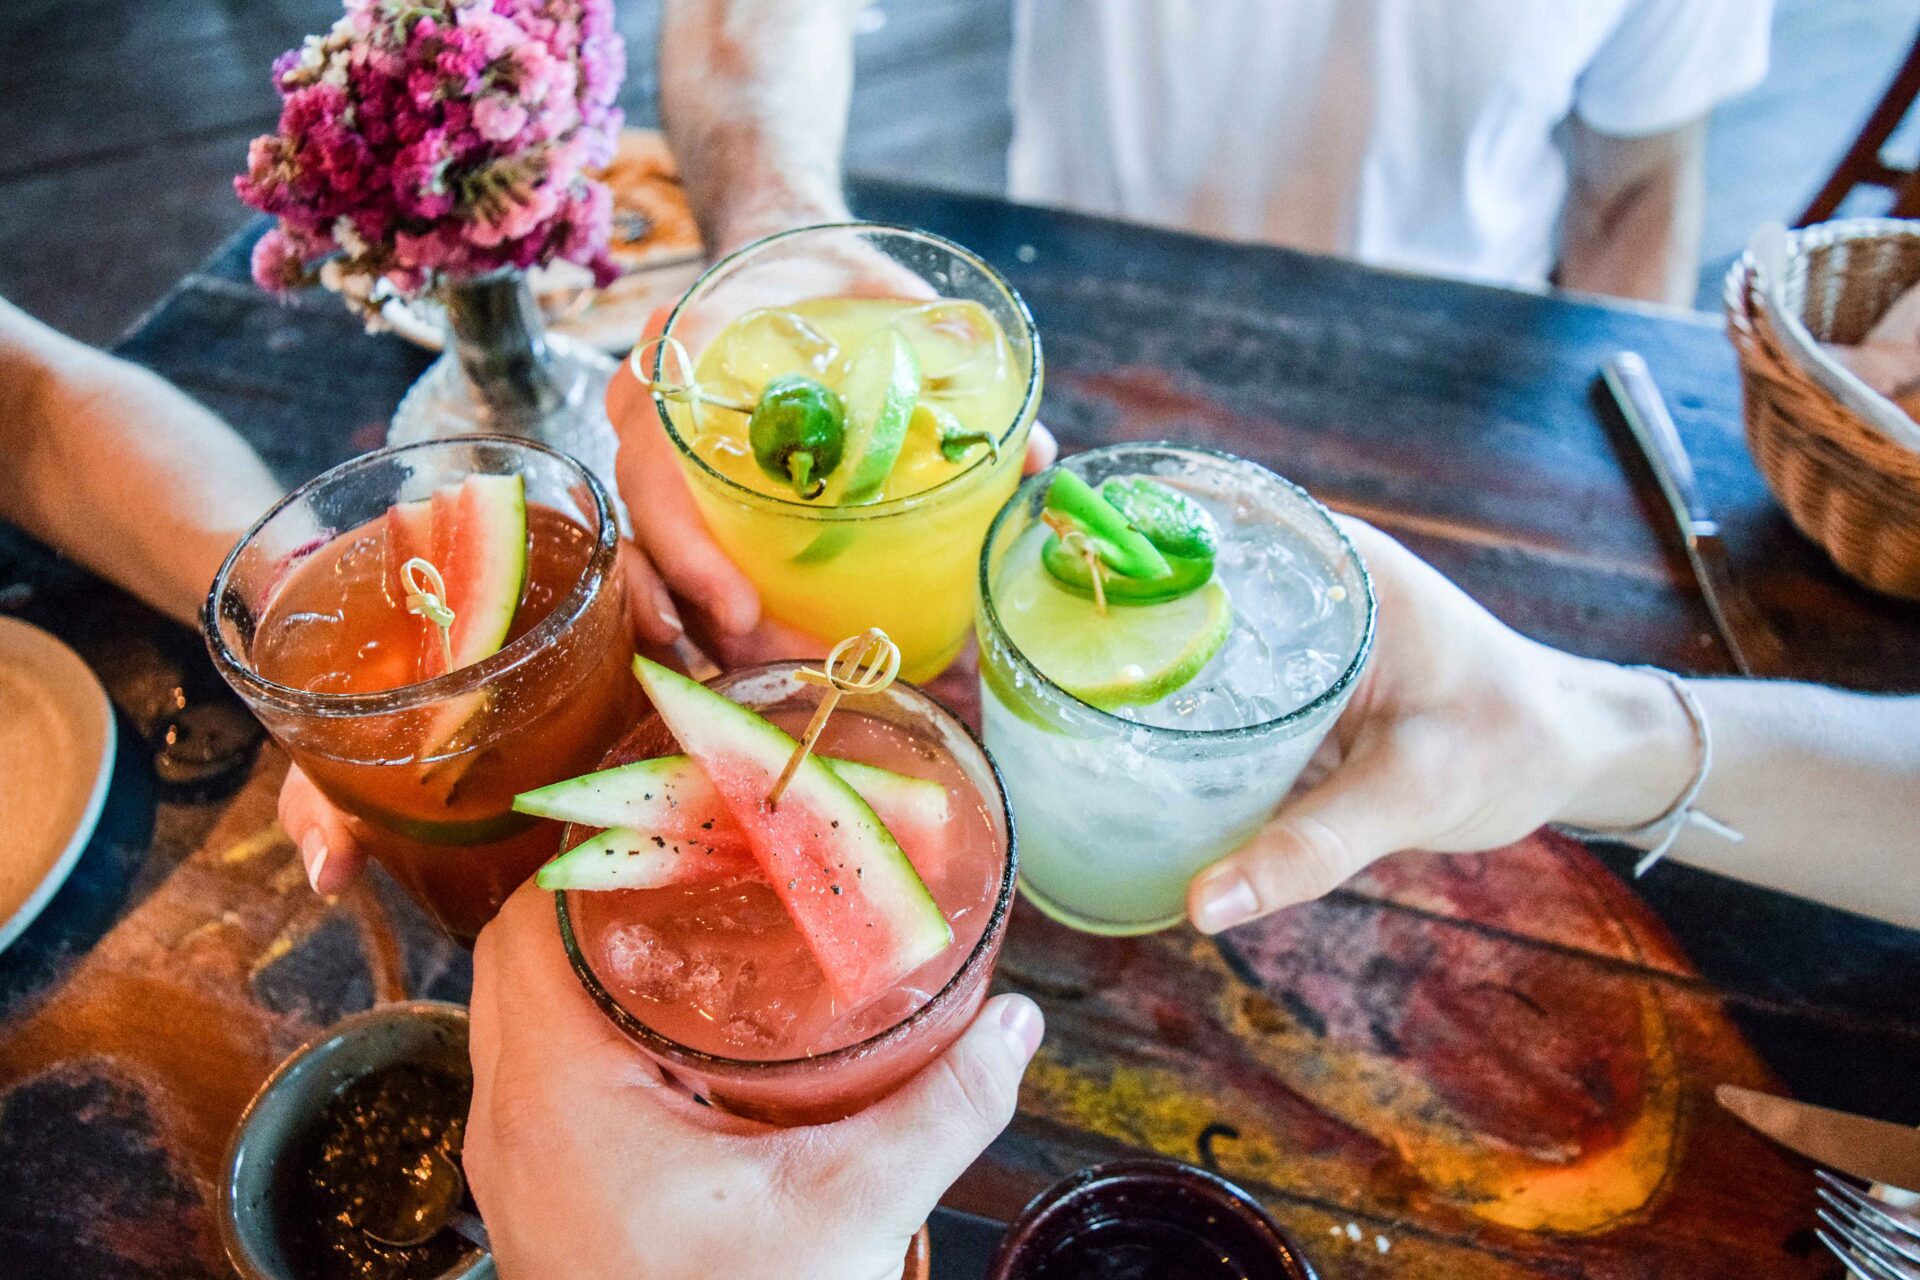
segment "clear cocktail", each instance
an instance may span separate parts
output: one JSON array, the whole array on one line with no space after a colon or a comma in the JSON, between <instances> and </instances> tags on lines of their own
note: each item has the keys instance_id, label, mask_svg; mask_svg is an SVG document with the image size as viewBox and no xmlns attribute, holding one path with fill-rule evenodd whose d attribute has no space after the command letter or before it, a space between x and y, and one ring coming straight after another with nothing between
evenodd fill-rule
<instances>
[{"instance_id":1,"label":"clear cocktail","mask_svg":"<svg viewBox=\"0 0 1920 1280\"><path fill-rule=\"evenodd\" d=\"M879 625L899 643L908 680L933 677L957 655L969 630L974 563L988 524L1016 485L1042 382L1039 342L1023 302L993 269L958 245L924 233L866 223L800 229L759 242L714 265L674 311L660 344L639 348L633 373L656 388L656 404L710 532L759 589L768 617L825 640ZM691 354L696 396L661 391L687 381L680 351ZM783 397L778 414L752 415L749 411Z\"/></svg>"},{"instance_id":2,"label":"clear cocktail","mask_svg":"<svg viewBox=\"0 0 1920 1280\"><path fill-rule=\"evenodd\" d=\"M632 653L621 582L614 570L617 534L606 493L586 471L558 453L515 439L474 437L408 446L363 456L321 476L289 496L242 539L215 582L205 617L208 644L222 673L323 793L370 828L372 854L453 939L469 943L509 894L558 848L560 825L512 811L513 795L589 768L631 723L641 701L627 668ZM410 587L430 590L452 613L447 635L409 604Z\"/></svg>"},{"instance_id":3,"label":"clear cocktail","mask_svg":"<svg viewBox=\"0 0 1920 1280\"><path fill-rule=\"evenodd\" d=\"M557 888L563 939L581 981L611 1019L687 1086L729 1111L780 1124L818 1123L852 1113L895 1088L950 1046L978 1010L1005 930L1015 865L1010 811L993 765L966 727L930 697L905 683L842 701L816 746L815 757L839 780L825 799L803 792L805 771L774 809L796 825L758 848L716 788L744 787L754 822L767 812L757 803L821 698L786 662L718 677L710 688L785 733L756 764L687 731L703 707L663 703L657 670L649 686L666 714L641 722L594 775L522 799L531 809L598 818L569 829L569 853L541 871L541 884Z\"/></svg>"},{"instance_id":4,"label":"clear cocktail","mask_svg":"<svg viewBox=\"0 0 1920 1280\"><path fill-rule=\"evenodd\" d=\"M1345 704L1370 650L1375 605L1365 565L1323 508L1299 489L1253 463L1218 453L1170 445L1125 445L1079 454L1027 482L995 521L981 560L979 628L985 735L1008 783L1022 838L1021 888L1041 910L1072 927L1107 934L1148 933L1181 920L1191 876L1255 834L1286 794Z\"/></svg>"}]
</instances>

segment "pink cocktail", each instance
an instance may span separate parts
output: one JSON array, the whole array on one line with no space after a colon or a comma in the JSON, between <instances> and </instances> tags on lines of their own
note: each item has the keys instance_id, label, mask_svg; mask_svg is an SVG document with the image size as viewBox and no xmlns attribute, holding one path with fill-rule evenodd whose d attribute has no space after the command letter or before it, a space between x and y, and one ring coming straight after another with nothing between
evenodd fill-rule
<instances>
[{"instance_id":1,"label":"pink cocktail","mask_svg":"<svg viewBox=\"0 0 1920 1280\"><path fill-rule=\"evenodd\" d=\"M933 821L895 821L896 833L952 931L952 943L896 983L852 1008L840 1000L779 895L761 875L738 873L744 854L721 838L699 854L734 872L663 888L566 891L557 895L563 941L584 985L609 1018L687 1087L730 1112L785 1125L818 1123L848 1115L893 1090L950 1046L979 1009L1005 930L1016 869L1012 819L996 769L969 729L937 702L910 684L896 683L882 692L846 698L815 747L818 755L938 785L946 793ZM798 737L818 703L821 690L794 677L800 663L782 663L729 674L709 686ZM638 725L607 757L608 766L672 755L680 748L658 717ZM576 827L567 834L568 848L592 833ZM874 810L884 818L894 811L881 801Z\"/></svg>"}]
</instances>

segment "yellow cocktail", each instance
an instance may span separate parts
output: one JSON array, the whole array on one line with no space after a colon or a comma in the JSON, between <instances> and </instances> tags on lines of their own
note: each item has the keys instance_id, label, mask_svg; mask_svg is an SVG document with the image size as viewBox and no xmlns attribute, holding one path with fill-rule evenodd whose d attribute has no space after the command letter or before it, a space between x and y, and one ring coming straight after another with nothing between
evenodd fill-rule
<instances>
[{"instance_id":1,"label":"yellow cocktail","mask_svg":"<svg viewBox=\"0 0 1920 1280\"><path fill-rule=\"evenodd\" d=\"M768 617L827 641L879 625L899 643L908 679L927 680L955 658L971 628L975 568L988 524L1016 485L1041 386L1040 347L1025 306L1003 278L966 249L925 233L867 223L802 229L763 240L716 264L680 304L640 373L656 387L656 402L711 534L757 585ZM747 412L795 381L836 415L832 449L770 450L765 425ZM676 351L692 354L695 394L675 395L663 389L686 382Z\"/></svg>"}]
</instances>

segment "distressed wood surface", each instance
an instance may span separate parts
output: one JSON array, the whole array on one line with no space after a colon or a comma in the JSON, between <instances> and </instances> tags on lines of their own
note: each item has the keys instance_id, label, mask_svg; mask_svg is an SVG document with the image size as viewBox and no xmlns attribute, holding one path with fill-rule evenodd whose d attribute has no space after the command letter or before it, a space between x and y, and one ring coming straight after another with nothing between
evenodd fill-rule
<instances>
[{"instance_id":1,"label":"distressed wood surface","mask_svg":"<svg viewBox=\"0 0 1920 1280\"><path fill-rule=\"evenodd\" d=\"M1070 935L1022 909L1011 932L999 982L1043 1001L1051 1027L1013 1128L949 1197L954 1207L1003 1220L1045 1182L1090 1161L1144 1148L1217 1166L1262 1196L1328 1276L1834 1275L1813 1243L1808 1167L1740 1129L1709 1103L1712 1085L1731 1080L1918 1123L1920 937L1673 866L1628 885L1619 856L1542 836L1495 855L1393 859L1330 898L1212 942L1182 929L1131 942ZM1047 347L1045 417L1069 448L1164 436L1243 452L1403 537L1523 631L1576 651L1709 673L1727 669L1640 472L1588 399L1599 360L1623 346L1646 353L1729 531L1735 565L1811 677L1868 689L1920 688L1920 612L1849 585L1774 510L1742 449L1732 355L1717 327L1692 320L1428 280L1010 206L867 183L854 193L863 214L927 226L969 243L1007 271L1032 305ZM174 703L224 697L197 642L29 542L0 529L0 607L63 634L103 675L120 711L123 745L104 825L71 884L0 964L0 1246L6 1276L218 1276L210 1207L227 1128L270 1065L320 1025L382 997L464 994L469 970L380 875L333 904L314 901L270 816L281 760L268 750L232 799L175 793L147 767L142 727ZM427 357L391 337L369 337L328 297L273 302L244 282L244 238L187 279L123 346L233 420L289 484L380 440L386 415Z\"/></svg>"}]
</instances>

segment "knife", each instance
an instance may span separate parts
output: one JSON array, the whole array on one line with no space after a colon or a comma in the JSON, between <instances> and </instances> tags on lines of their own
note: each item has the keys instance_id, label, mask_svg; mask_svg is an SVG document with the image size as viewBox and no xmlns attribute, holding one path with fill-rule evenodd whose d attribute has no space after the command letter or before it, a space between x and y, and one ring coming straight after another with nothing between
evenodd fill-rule
<instances>
[{"instance_id":1,"label":"knife","mask_svg":"<svg viewBox=\"0 0 1920 1280\"><path fill-rule=\"evenodd\" d=\"M1714 1093L1721 1106L1767 1137L1817 1162L1862 1179L1903 1189L1920 1190L1920 1130L1795 1101L1724 1083Z\"/></svg>"},{"instance_id":2,"label":"knife","mask_svg":"<svg viewBox=\"0 0 1920 1280\"><path fill-rule=\"evenodd\" d=\"M1617 353L1603 364L1603 378L1651 468L1675 518L1698 586L1725 648L1742 675L1784 678L1792 673L1784 644L1733 578L1720 528L1699 494L1691 461L1643 357L1631 351Z\"/></svg>"}]
</instances>

